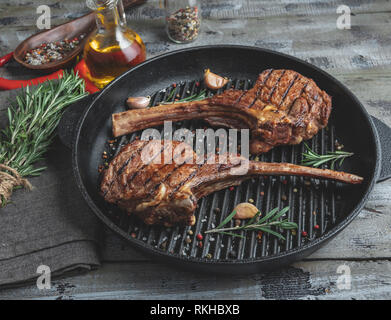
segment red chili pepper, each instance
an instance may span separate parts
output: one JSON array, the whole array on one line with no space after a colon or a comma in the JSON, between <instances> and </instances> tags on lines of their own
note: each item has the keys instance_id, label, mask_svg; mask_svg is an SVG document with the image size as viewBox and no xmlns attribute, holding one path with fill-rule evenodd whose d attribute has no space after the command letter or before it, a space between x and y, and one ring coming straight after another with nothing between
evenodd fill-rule
<instances>
[{"instance_id":1,"label":"red chili pepper","mask_svg":"<svg viewBox=\"0 0 391 320\"><path fill-rule=\"evenodd\" d=\"M61 69L49 75L42 76L40 77L27 80L11 80L0 77L0 90L9 90L16 89L29 86L32 85L36 85L44 82L48 80L59 79L57 78L62 78L63 74L63 70Z\"/></svg>"},{"instance_id":2,"label":"red chili pepper","mask_svg":"<svg viewBox=\"0 0 391 320\"><path fill-rule=\"evenodd\" d=\"M302 235L303 237L307 237L308 233L306 231L302 231Z\"/></svg>"},{"instance_id":3,"label":"red chili pepper","mask_svg":"<svg viewBox=\"0 0 391 320\"><path fill-rule=\"evenodd\" d=\"M200 241L203 240L203 236L201 234L197 234L196 238L198 238L196 239Z\"/></svg>"},{"instance_id":4,"label":"red chili pepper","mask_svg":"<svg viewBox=\"0 0 391 320\"><path fill-rule=\"evenodd\" d=\"M96 92L100 90L88 79L88 68L83 58L75 67L74 70L75 73L78 72L79 76L84 79L85 83L85 88L87 92L91 93L91 94Z\"/></svg>"},{"instance_id":5,"label":"red chili pepper","mask_svg":"<svg viewBox=\"0 0 391 320\"><path fill-rule=\"evenodd\" d=\"M4 56L0 58L0 67L2 67L3 66L13 58L13 52L12 52L8 54L7 54Z\"/></svg>"},{"instance_id":6,"label":"red chili pepper","mask_svg":"<svg viewBox=\"0 0 391 320\"><path fill-rule=\"evenodd\" d=\"M314 229L319 229L320 228L318 224L317 223L314 227Z\"/></svg>"}]
</instances>

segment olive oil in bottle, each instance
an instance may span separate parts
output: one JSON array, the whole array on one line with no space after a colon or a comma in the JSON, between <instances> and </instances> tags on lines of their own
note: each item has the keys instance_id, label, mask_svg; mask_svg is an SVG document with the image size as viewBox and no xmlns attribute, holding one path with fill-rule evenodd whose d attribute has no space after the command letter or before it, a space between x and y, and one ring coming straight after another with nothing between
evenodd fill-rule
<instances>
[{"instance_id":1,"label":"olive oil in bottle","mask_svg":"<svg viewBox=\"0 0 391 320\"><path fill-rule=\"evenodd\" d=\"M88 75L90 79L98 88L102 88L114 79L132 67L144 61L146 57L146 52L144 43L137 33L127 27L125 14L123 9L122 0L87 0L87 6L95 10L96 14L97 30L89 38L86 43L84 50L84 58L89 71Z\"/></svg>"}]
</instances>

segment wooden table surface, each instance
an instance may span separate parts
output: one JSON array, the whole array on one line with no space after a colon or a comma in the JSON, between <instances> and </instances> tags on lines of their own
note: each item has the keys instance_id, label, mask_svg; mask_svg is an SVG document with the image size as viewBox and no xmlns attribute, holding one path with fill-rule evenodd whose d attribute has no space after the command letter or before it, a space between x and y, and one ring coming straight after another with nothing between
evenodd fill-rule
<instances>
[{"instance_id":1,"label":"wooden table surface","mask_svg":"<svg viewBox=\"0 0 391 320\"><path fill-rule=\"evenodd\" d=\"M245 276L241 275L224 276L199 274L177 270L141 255L108 231L105 246L102 251L102 267L87 274L56 280L51 290L40 291L34 286L30 286L0 291L0 298L129 299L352 299L391 299L391 180L376 184L363 211L346 229L327 245L303 261L279 271ZM185 45L177 45L169 42L164 32L164 11L160 9L158 1L151 1L135 10L127 10L128 24L141 35L147 46L149 57L189 46L212 44L239 44L263 47L293 55L313 63L331 74L351 89L371 114L391 126L391 2L386 0L331 0L279 0L275 1L261 0L214 0L203 2L203 31L196 43ZM0 3L0 55L12 51L20 41L36 31L36 2L25 0L7 0ZM87 11L83 0L70 0L64 1L46 0L52 11L52 26L81 15ZM337 6L345 4L352 8L351 30L340 30L336 28ZM337 270L340 265L348 265L351 271L351 286L349 290L337 289L338 275ZM25 71L16 66L0 72L0 76L15 77L23 76ZM0 92L1 110L5 110L4 102L12 93Z\"/></svg>"}]
</instances>

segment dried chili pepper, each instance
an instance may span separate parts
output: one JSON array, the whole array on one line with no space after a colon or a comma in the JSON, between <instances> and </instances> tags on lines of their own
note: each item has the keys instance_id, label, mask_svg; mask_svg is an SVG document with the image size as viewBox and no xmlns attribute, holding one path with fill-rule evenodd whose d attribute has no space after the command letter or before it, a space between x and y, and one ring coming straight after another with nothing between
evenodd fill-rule
<instances>
[{"instance_id":1,"label":"dried chili pepper","mask_svg":"<svg viewBox=\"0 0 391 320\"><path fill-rule=\"evenodd\" d=\"M3 66L13 58L13 52L12 52L8 54L7 54L4 56L0 58L0 67L2 67Z\"/></svg>"},{"instance_id":2,"label":"dried chili pepper","mask_svg":"<svg viewBox=\"0 0 391 320\"><path fill-rule=\"evenodd\" d=\"M61 69L51 74L27 80L11 80L0 77L0 90L9 90L16 89L29 86L32 85L36 85L44 82L48 80L52 80L60 78L62 78L63 74L63 70Z\"/></svg>"},{"instance_id":3,"label":"dried chili pepper","mask_svg":"<svg viewBox=\"0 0 391 320\"><path fill-rule=\"evenodd\" d=\"M82 59L75 67L74 69L75 73L78 72L79 76L84 79L85 83L85 90L92 94L100 90L88 79L88 69L84 59Z\"/></svg>"}]
</instances>

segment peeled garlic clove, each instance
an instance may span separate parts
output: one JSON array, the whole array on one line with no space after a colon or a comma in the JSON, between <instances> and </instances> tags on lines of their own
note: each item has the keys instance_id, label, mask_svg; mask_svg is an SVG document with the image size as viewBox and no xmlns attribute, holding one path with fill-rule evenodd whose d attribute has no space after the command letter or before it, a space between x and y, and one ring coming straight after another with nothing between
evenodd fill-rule
<instances>
[{"instance_id":1,"label":"peeled garlic clove","mask_svg":"<svg viewBox=\"0 0 391 320\"><path fill-rule=\"evenodd\" d=\"M148 107L150 103L151 97L147 96L149 97L129 97L127 100L127 104L129 108L134 109L140 109Z\"/></svg>"},{"instance_id":2,"label":"peeled garlic clove","mask_svg":"<svg viewBox=\"0 0 391 320\"><path fill-rule=\"evenodd\" d=\"M239 203L234 209L236 212L235 216L232 218L237 219L247 219L252 218L256 215L259 210L253 205L249 203Z\"/></svg>"},{"instance_id":3,"label":"peeled garlic clove","mask_svg":"<svg viewBox=\"0 0 391 320\"><path fill-rule=\"evenodd\" d=\"M228 79L213 73L208 69L206 69L204 75L204 82L205 84L209 89L216 90L221 88L227 84L229 80Z\"/></svg>"}]
</instances>

